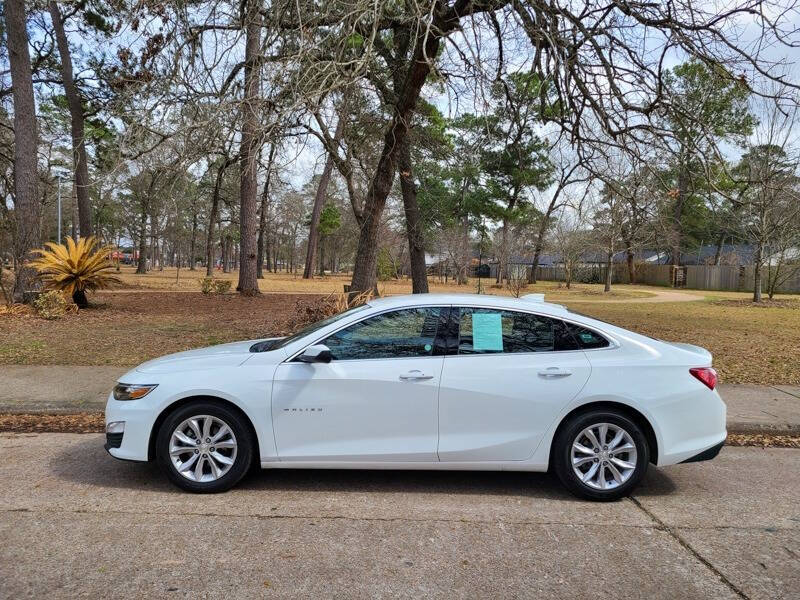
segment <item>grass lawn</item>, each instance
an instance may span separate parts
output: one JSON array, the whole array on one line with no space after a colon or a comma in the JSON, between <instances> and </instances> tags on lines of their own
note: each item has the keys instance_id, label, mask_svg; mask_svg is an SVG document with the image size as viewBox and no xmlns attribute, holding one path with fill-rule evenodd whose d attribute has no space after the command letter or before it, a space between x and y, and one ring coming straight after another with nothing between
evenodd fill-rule
<instances>
[{"instance_id":1,"label":"grass lawn","mask_svg":"<svg viewBox=\"0 0 800 600\"><path fill-rule=\"evenodd\" d=\"M262 284L263 296L245 299L235 294L207 297L197 292L197 280L205 273L182 270L175 285L175 269L138 276L129 268L121 273L127 289L90 296L95 307L50 322L28 314L0 314L0 364L89 364L134 365L153 357L190 348L287 332L299 310L320 298L314 295L340 291L349 278L340 275L306 281L289 274L269 274ZM679 291L641 286L616 286L611 296L602 294L602 285L578 285L567 291L551 281L530 286L524 293L543 292L547 300L566 304L573 309L654 337L697 344L710 350L724 383L800 384L800 296L785 296L771 304L752 306L746 293ZM475 292L475 282L463 286L445 285L431 280L431 292ZM411 284L406 281L381 283L383 294L409 293ZM693 302L655 302L667 292L672 300L678 295L689 294ZM488 293L508 293L489 287Z\"/></svg>"},{"instance_id":2,"label":"grass lawn","mask_svg":"<svg viewBox=\"0 0 800 600\"><path fill-rule=\"evenodd\" d=\"M276 273L265 272L265 278L259 281L260 290L265 293L322 294L341 293L352 277L348 274L327 275L309 280L302 279L302 273L296 274L282 272ZM134 267L122 267L120 275L125 288L145 290L152 289L178 291L198 291L199 280L205 276L205 270L190 271L183 268L179 273L173 268L167 268L163 271L152 271L145 275L136 275ZM573 284L571 291L559 286L557 282L541 282L527 287L522 293L546 293L549 300L558 302L572 298L599 298L603 296L602 285ZM429 277L429 285L431 293L477 293L478 281L475 277L470 279L468 284L459 285L441 282L436 277ZM644 286L621 286L611 292L610 297L623 299L652 297L653 293ZM409 279L380 282L378 286L382 295L411 294L411 283ZM511 295L508 289L499 287L495 288L493 279L484 278L481 282L483 294ZM213 278L232 280L232 290L236 286L238 274L215 271Z\"/></svg>"},{"instance_id":3,"label":"grass lawn","mask_svg":"<svg viewBox=\"0 0 800 600\"><path fill-rule=\"evenodd\" d=\"M791 300L780 306L760 307L739 299L726 299L691 302L637 303L567 303L575 310L635 331L661 339L695 344L708 349L714 356L714 365L724 383L800 384L800 300Z\"/></svg>"}]
</instances>

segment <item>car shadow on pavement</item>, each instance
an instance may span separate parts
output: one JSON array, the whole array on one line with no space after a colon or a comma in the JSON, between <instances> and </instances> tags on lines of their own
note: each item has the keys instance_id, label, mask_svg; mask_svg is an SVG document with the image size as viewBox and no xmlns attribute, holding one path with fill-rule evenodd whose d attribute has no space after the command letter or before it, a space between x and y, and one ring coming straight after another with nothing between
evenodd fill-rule
<instances>
[{"instance_id":1,"label":"car shadow on pavement","mask_svg":"<svg viewBox=\"0 0 800 600\"><path fill-rule=\"evenodd\" d=\"M555 477L547 473L484 471L468 471L292 469L261 469L253 468L235 489L254 491L367 493L374 492L386 494L397 493L504 495L571 500L577 500L566 491ZM54 456L50 464L53 474L61 479L83 485L132 490L183 493L170 483L155 463L142 463L117 460L107 454L97 436L87 436ZM674 491L677 487L664 471L651 466L646 477L636 494L640 496L666 495Z\"/></svg>"}]
</instances>

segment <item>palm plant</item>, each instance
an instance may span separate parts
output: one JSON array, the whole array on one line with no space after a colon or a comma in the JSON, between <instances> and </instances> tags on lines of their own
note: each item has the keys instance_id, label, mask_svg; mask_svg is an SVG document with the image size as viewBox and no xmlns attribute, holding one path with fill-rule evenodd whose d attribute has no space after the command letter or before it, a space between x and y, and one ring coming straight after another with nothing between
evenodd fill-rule
<instances>
[{"instance_id":1,"label":"palm plant","mask_svg":"<svg viewBox=\"0 0 800 600\"><path fill-rule=\"evenodd\" d=\"M100 246L94 237L81 238L77 243L71 238L67 236L66 245L47 242L45 248L34 251L40 255L31 264L38 271L43 282L48 289L55 289L71 295L74 303L80 308L88 307L86 291L106 288L113 284L122 282L109 272L113 267L110 257L113 246Z\"/></svg>"}]
</instances>

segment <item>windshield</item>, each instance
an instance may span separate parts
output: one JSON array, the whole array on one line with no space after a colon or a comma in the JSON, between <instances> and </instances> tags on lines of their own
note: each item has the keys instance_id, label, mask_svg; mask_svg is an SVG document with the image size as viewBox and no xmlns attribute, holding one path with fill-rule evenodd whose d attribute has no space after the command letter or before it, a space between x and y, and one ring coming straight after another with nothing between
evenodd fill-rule
<instances>
[{"instance_id":1,"label":"windshield","mask_svg":"<svg viewBox=\"0 0 800 600\"><path fill-rule=\"evenodd\" d=\"M301 338L342 319L354 313L368 308L368 304L357 306L343 312L311 324L289 336L279 340L270 348L272 350L284 347Z\"/></svg>"}]
</instances>

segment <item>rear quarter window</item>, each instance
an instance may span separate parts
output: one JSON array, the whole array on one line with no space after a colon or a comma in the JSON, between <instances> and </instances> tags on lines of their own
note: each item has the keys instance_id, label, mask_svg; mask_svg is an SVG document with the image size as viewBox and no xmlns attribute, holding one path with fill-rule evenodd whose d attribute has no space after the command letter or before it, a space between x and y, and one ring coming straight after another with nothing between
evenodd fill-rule
<instances>
[{"instance_id":1,"label":"rear quarter window","mask_svg":"<svg viewBox=\"0 0 800 600\"><path fill-rule=\"evenodd\" d=\"M611 345L608 339L596 332L592 330L573 323L567 323L567 325L581 349L587 350L590 349L596 349L609 347Z\"/></svg>"}]
</instances>

